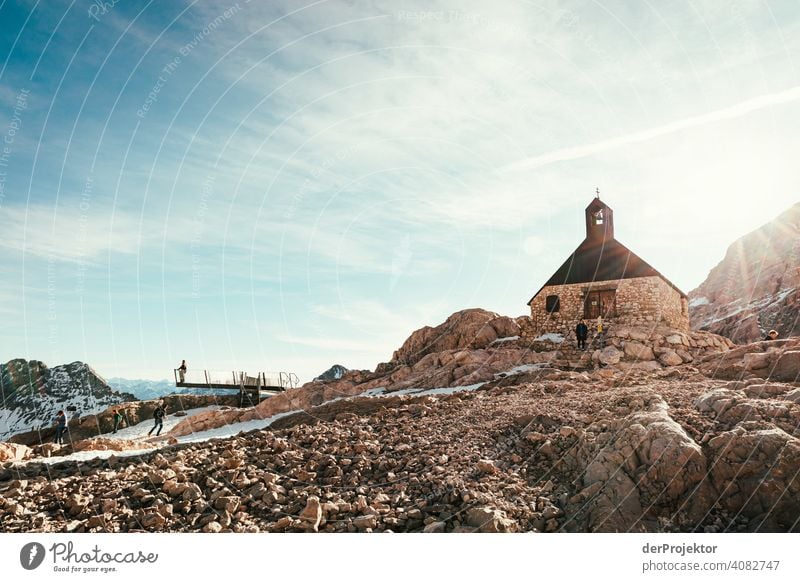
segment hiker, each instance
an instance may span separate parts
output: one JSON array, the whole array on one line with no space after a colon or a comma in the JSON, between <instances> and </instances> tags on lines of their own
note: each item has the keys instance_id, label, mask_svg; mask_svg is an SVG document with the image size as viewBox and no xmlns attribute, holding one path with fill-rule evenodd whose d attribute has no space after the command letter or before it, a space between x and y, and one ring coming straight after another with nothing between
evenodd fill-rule
<instances>
[{"instance_id":1,"label":"hiker","mask_svg":"<svg viewBox=\"0 0 800 582\"><path fill-rule=\"evenodd\" d=\"M116 434L119 427L123 419L123 415L120 413L119 409L114 409L113 417L113 434Z\"/></svg>"},{"instance_id":2,"label":"hiker","mask_svg":"<svg viewBox=\"0 0 800 582\"><path fill-rule=\"evenodd\" d=\"M154 425L148 433L149 437L155 429L158 428L158 431L156 432L156 436L159 436L161 431L163 427L163 419L166 415L165 409L163 401L160 401L153 413Z\"/></svg>"},{"instance_id":3,"label":"hiker","mask_svg":"<svg viewBox=\"0 0 800 582\"><path fill-rule=\"evenodd\" d=\"M187 370L186 361L182 359L182 363L178 369L179 375L179 383L183 384L185 381L185 374Z\"/></svg>"},{"instance_id":4,"label":"hiker","mask_svg":"<svg viewBox=\"0 0 800 582\"><path fill-rule=\"evenodd\" d=\"M586 342L588 335L588 327L586 324L584 319L581 319L577 325L575 329L576 336L577 340L577 346L579 350L586 350Z\"/></svg>"},{"instance_id":5,"label":"hiker","mask_svg":"<svg viewBox=\"0 0 800 582\"><path fill-rule=\"evenodd\" d=\"M768 332L764 338L765 341L776 340L778 337L778 332L773 329Z\"/></svg>"},{"instance_id":6,"label":"hiker","mask_svg":"<svg viewBox=\"0 0 800 582\"><path fill-rule=\"evenodd\" d=\"M597 335L597 340L599 349L604 349L604 337L603 318L600 314L597 319L596 325Z\"/></svg>"},{"instance_id":7,"label":"hiker","mask_svg":"<svg viewBox=\"0 0 800 582\"><path fill-rule=\"evenodd\" d=\"M60 445L63 444L63 435L66 430L66 426L67 420L64 411L60 410L57 414L55 420L56 429L55 430L55 443Z\"/></svg>"}]
</instances>

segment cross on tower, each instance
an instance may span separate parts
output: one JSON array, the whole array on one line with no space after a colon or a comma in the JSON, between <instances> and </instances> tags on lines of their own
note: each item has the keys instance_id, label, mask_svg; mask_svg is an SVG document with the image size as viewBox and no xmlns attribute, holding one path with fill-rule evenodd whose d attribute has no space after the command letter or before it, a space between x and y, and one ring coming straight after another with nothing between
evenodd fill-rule
<instances>
[{"instance_id":1,"label":"cross on tower","mask_svg":"<svg viewBox=\"0 0 800 582\"><path fill-rule=\"evenodd\" d=\"M595 189L596 194L596 198L599 198L600 190L599 192L599 187L596 187L596 191Z\"/></svg>"}]
</instances>

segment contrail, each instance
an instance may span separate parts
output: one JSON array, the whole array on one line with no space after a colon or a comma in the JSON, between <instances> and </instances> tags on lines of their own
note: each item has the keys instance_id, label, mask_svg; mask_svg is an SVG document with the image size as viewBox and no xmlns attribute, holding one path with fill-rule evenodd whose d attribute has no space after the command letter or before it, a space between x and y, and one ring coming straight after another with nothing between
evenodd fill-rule
<instances>
[{"instance_id":1,"label":"contrail","mask_svg":"<svg viewBox=\"0 0 800 582\"><path fill-rule=\"evenodd\" d=\"M653 128L586 145L559 149L552 152L528 158L505 166L500 171L510 171L535 168L557 162L578 159L622 146L647 141L665 135L689 128L714 122L736 118L761 109L794 101L800 99L800 85L784 91L755 97L726 108L700 115L691 117Z\"/></svg>"}]
</instances>

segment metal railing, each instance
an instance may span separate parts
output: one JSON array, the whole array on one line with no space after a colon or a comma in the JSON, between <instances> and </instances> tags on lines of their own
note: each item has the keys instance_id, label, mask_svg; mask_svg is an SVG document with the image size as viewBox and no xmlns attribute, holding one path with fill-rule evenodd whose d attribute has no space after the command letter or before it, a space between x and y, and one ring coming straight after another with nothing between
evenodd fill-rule
<instances>
[{"instance_id":1,"label":"metal railing","mask_svg":"<svg viewBox=\"0 0 800 582\"><path fill-rule=\"evenodd\" d=\"M299 385L299 380L297 375L291 372L259 372L256 376L252 376L243 371L234 371L226 372L207 370L188 370L182 374L179 369L174 369L175 383L177 387L183 386L201 388L233 388L237 387L241 389L276 389L284 390L294 388Z\"/></svg>"}]
</instances>

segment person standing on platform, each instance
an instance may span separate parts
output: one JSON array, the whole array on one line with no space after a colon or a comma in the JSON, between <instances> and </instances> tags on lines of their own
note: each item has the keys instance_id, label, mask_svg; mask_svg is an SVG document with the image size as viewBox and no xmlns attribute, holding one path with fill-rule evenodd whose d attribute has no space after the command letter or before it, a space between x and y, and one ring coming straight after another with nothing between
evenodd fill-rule
<instances>
[{"instance_id":1,"label":"person standing on platform","mask_svg":"<svg viewBox=\"0 0 800 582\"><path fill-rule=\"evenodd\" d=\"M185 381L185 375L187 370L186 361L182 359L182 363L178 369L179 377L179 383L183 384Z\"/></svg>"}]
</instances>

